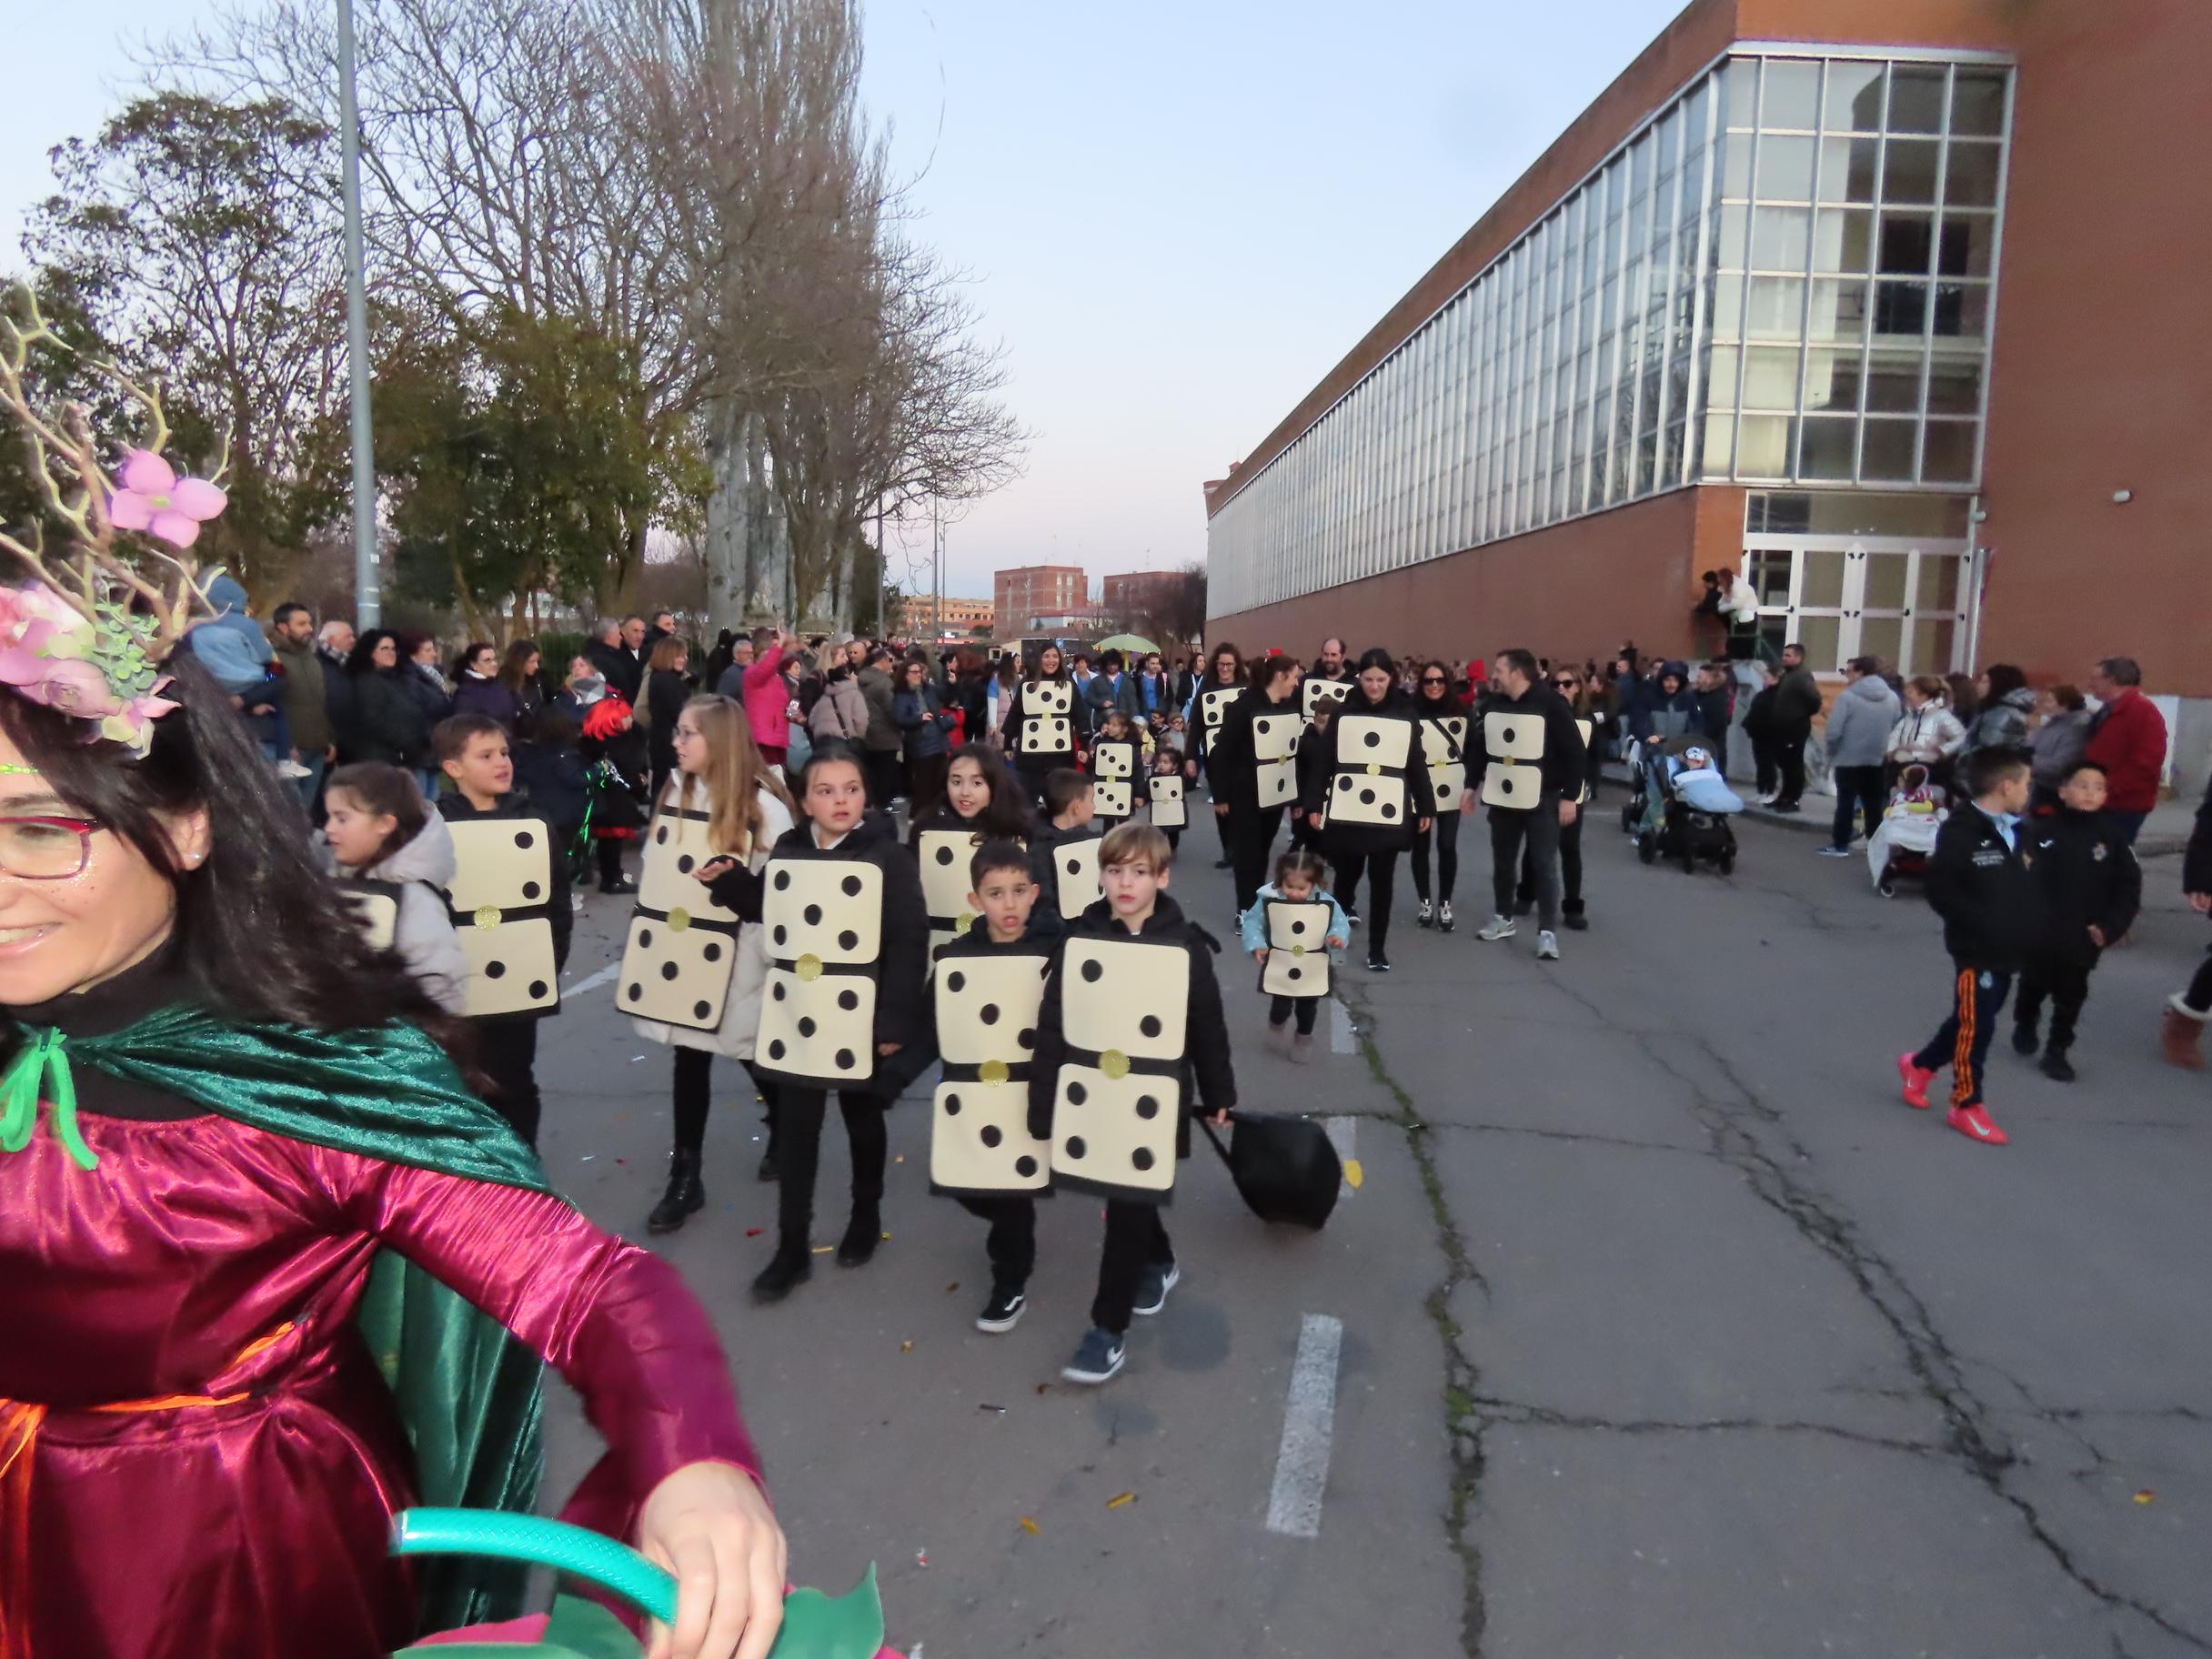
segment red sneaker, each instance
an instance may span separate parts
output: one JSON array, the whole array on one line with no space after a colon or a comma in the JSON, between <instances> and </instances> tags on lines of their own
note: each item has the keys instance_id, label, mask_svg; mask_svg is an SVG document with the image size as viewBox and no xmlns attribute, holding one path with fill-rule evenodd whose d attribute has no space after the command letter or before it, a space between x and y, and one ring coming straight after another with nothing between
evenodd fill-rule
<instances>
[{"instance_id":1,"label":"red sneaker","mask_svg":"<svg viewBox=\"0 0 2212 1659\"><path fill-rule=\"evenodd\" d=\"M1897 1065L1903 1082L1903 1100L1915 1110L1928 1111L1931 1105L1926 1091L1936 1073L1915 1067L1914 1054L1908 1053L1898 1056Z\"/></svg>"},{"instance_id":2,"label":"red sneaker","mask_svg":"<svg viewBox=\"0 0 2212 1659\"><path fill-rule=\"evenodd\" d=\"M1990 1145L2003 1145L2007 1143L2008 1136L1994 1123L1984 1106L1978 1104L1971 1107L1949 1109L1947 1121L1950 1127L1975 1141Z\"/></svg>"}]
</instances>

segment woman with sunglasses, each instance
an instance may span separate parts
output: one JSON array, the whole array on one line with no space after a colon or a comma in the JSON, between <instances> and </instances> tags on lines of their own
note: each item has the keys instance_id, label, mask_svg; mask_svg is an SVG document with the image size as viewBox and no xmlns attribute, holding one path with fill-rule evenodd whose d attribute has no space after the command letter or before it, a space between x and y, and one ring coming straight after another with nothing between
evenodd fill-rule
<instances>
[{"instance_id":1,"label":"woman with sunglasses","mask_svg":"<svg viewBox=\"0 0 2212 1659\"><path fill-rule=\"evenodd\" d=\"M1441 776L1459 780L1449 799L1438 793L1433 824L1416 832L1412 852L1412 873L1418 900L1417 924L1448 933L1453 930L1453 900L1458 870L1457 836L1465 796L1466 753L1473 738L1469 708L1452 688L1450 668L1441 661L1430 661L1417 669L1414 701L1422 740L1429 755L1446 757L1431 762L1432 781ZM1434 850L1435 884L1433 892L1430 871L1432 842Z\"/></svg>"},{"instance_id":2,"label":"woman with sunglasses","mask_svg":"<svg viewBox=\"0 0 2212 1659\"><path fill-rule=\"evenodd\" d=\"M1593 684L1584 671L1564 667L1552 671L1550 684L1568 703L1577 719L1590 722L1591 729L1586 747L1587 795L1594 793L1602 773L1606 739L1612 733L1614 717L1608 689ZM1574 821L1561 828L1559 855L1563 896L1560 914L1563 927L1570 930L1587 930L1586 907L1583 895L1584 863L1581 846L1584 815L1579 813ZM1537 899L1533 843L1523 850L1519 878L1516 914L1527 915Z\"/></svg>"},{"instance_id":3,"label":"woman with sunglasses","mask_svg":"<svg viewBox=\"0 0 2212 1659\"><path fill-rule=\"evenodd\" d=\"M206 669L150 620L131 616L105 524L79 569L0 596L0 1653L376 1659L426 1632L521 1612L496 1591L396 1563L387 1552L393 1511L414 1503L534 1509L541 1361L578 1385L610 1449L567 1508L568 1518L623 1536L684 1579L678 1640L684 1659L764 1659L779 1622L786 1555L712 1324L670 1266L598 1229L553 1191L536 1156L481 1100L457 1061L466 1030L379 948L311 854L304 818Z\"/></svg>"}]
</instances>

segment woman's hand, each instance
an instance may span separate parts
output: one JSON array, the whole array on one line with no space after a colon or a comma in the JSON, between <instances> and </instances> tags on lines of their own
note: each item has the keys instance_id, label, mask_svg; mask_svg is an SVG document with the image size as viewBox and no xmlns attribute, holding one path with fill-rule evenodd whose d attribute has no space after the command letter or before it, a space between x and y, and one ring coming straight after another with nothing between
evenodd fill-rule
<instances>
[{"instance_id":1,"label":"woman's hand","mask_svg":"<svg viewBox=\"0 0 2212 1659\"><path fill-rule=\"evenodd\" d=\"M1198 769L1195 759L1185 763L1183 769L1183 774L1187 779L1194 782L1198 776Z\"/></svg>"},{"instance_id":2,"label":"woman's hand","mask_svg":"<svg viewBox=\"0 0 2212 1659\"><path fill-rule=\"evenodd\" d=\"M1478 797L1475 790L1471 788L1463 792L1458 810L1463 815L1473 816L1477 813L1479 803Z\"/></svg>"},{"instance_id":3,"label":"woman's hand","mask_svg":"<svg viewBox=\"0 0 2212 1659\"><path fill-rule=\"evenodd\" d=\"M1320 832L1323 828L1323 818L1320 812L1308 813L1309 823L1313 831Z\"/></svg>"},{"instance_id":4,"label":"woman's hand","mask_svg":"<svg viewBox=\"0 0 2212 1659\"><path fill-rule=\"evenodd\" d=\"M1416 826L1417 833L1424 834L1429 833L1433 826L1433 818L1424 816L1416 819Z\"/></svg>"},{"instance_id":5,"label":"woman's hand","mask_svg":"<svg viewBox=\"0 0 2212 1659\"><path fill-rule=\"evenodd\" d=\"M880 1042L877 1046L877 1052L880 1057L887 1058L898 1052L903 1045L899 1042Z\"/></svg>"},{"instance_id":6,"label":"woman's hand","mask_svg":"<svg viewBox=\"0 0 2212 1659\"><path fill-rule=\"evenodd\" d=\"M697 868L692 873L695 880L703 884L710 884L737 867L739 860L729 855L717 855Z\"/></svg>"},{"instance_id":7,"label":"woman's hand","mask_svg":"<svg viewBox=\"0 0 2212 1659\"><path fill-rule=\"evenodd\" d=\"M665 1478L648 1497L640 1515L638 1544L643 1553L679 1579L679 1611L674 1628L655 1624L648 1659L767 1659L780 1628L787 1560L787 1543L764 1496L751 1477L734 1464L706 1460L686 1465Z\"/></svg>"}]
</instances>

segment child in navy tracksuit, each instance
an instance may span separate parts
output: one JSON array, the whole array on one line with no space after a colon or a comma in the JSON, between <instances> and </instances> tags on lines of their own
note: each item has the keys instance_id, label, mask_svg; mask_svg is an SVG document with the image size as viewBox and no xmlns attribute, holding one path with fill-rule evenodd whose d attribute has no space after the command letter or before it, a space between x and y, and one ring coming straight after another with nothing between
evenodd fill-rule
<instances>
[{"instance_id":1,"label":"child in navy tracksuit","mask_svg":"<svg viewBox=\"0 0 2212 1659\"><path fill-rule=\"evenodd\" d=\"M2038 1017L2047 997L2053 1012L2040 1070L2054 1081L2071 1081L2076 1076L2068 1058L2089 980L2104 949L2127 933L2140 908L2141 875L2123 827L2105 810L2106 775L2096 762L2076 763L2060 789L2057 812L2026 820L2032 873L2045 900L2048 931L2026 961L2015 1013L2014 1047L2023 1056L2036 1053Z\"/></svg>"},{"instance_id":2,"label":"child in navy tracksuit","mask_svg":"<svg viewBox=\"0 0 2212 1659\"><path fill-rule=\"evenodd\" d=\"M2004 1145L2008 1139L1989 1117L1983 1101L1983 1070L1992 1035L2016 976L2046 937L2045 900L2026 861L2028 830L2021 819L2031 791L2031 768L2026 752L2001 749L1977 751L1960 763L1961 787L1973 799L1945 822L1927 866L1925 885L1929 902L1945 921L1945 942L1954 965L1954 1010L1923 1050L1898 1057L1905 1101L1916 1109L1928 1110L1927 1086L1946 1064L1955 1071L1948 1122L1956 1131L1985 1144Z\"/></svg>"}]
</instances>

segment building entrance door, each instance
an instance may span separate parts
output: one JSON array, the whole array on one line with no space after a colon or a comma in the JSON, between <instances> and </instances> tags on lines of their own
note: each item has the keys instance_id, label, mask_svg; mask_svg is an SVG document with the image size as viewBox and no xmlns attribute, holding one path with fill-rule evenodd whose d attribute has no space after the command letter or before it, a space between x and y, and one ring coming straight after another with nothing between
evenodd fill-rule
<instances>
[{"instance_id":1,"label":"building entrance door","mask_svg":"<svg viewBox=\"0 0 2212 1659\"><path fill-rule=\"evenodd\" d=\"M1971 542L1966 532L1967 504L1957 498L1863 498L1755 493L1749 498L1742 572L1760 598L1762 639L1776 654L1787 641L1802 642L1815 674L1836 675L1854 656L1873 656L1901 675L1942 674L1963 669L1969 648Z\"/></svg>"}]
</instances>

